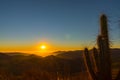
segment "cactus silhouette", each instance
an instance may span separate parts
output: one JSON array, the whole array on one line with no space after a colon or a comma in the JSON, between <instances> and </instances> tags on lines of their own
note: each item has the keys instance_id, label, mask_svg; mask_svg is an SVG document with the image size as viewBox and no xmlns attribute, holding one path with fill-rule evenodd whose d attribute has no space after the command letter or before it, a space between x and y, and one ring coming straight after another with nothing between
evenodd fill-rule
<instances>
[{"instance_id":1,"label":"cactus silhouette","mask_svg":"<svg viewBox=\"0 0 120 80\"><path fill-rule=\"evenodd\" d=\"M85 48L84 52L84 56L87 69L92 79L93 80L112 80L111 64L111 57L110 52L109 41L108 26L107 22L107 18L105 14L102 14L100 18L100 33L97 38L97 43L98 49L94 48L93 49L93 56L91 61L91 57L87 48ZM120 70L115 80L120 80ZM94 66L92 65L94 62Z\"/></svg>"}]
</instances>

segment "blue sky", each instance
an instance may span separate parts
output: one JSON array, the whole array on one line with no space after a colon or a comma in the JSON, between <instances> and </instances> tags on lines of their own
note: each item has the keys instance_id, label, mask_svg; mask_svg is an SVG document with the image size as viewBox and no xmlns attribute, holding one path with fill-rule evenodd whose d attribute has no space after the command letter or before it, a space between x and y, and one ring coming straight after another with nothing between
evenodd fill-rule
<instances>
[{"instance_id":1,"label":"blue sky","mask_svg":"<svg viewBox=\"0 0 120 80\"><path fill-rule=\"evenodd\" d=\"M106 14L108 16L110 31L110 37L113 44L113 47L119 47L120 49L120 28L118 20L120 20L120 1L118 0L0 0L0 48L5 48L2 50L6 50L10 47L14 49L16 47L20 48L21 47L26 47L27 49L28 50L33 49L28 47L34 47L38 44L42 42L46 42L47 43L53 48L58 48L62 50L64 48L69 50L70 49L81 49L81 47L90 46L94 46L96 37L98 35L99 31L99 18L102 13Z\"/></svg>"}]
</instances>

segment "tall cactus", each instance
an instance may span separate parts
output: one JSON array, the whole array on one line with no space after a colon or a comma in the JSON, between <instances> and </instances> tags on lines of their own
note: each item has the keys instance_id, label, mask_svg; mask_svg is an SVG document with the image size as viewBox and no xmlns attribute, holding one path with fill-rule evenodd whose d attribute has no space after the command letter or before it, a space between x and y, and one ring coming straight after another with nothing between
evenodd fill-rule
<instances>
[{"instance_id":1,"label":"tall cactus","mask_svg":"<svg viewBox=\"0 0 120 80\"><path fill-rule=\"evenodd\" d=\"M111 67L111 63L110 59L111 61L110 54L109 39L108 30L107 21L107 17L103 14L100 19L100 26L101 24L100 28L101 26L101 31L99 36L98 37L98 49L100 53L100 65L104 65L105 66L101 68L100 72L101 76L105 76L102 78L105 80L112 80Z\"/></svg>"},{"instance_id":2,"label":"tall cactus","mask_svg":"<svg viewBox=\"0 0 120 80\"><path fill-rule=\"evenodd\" d=\"M95 68L96 70L93 69L92 62L91 62L92 60L90 60L90 55L88 50L86 47L84 51L85 61L87 65L86 65L89 72L92 78L92 80L112 80L111 64L110 48L109 45L109 37L108 32L107 19L106 15L102 14L104 15L101 15L100 20L100 33L97 38L97 43L98 49L94 48L93 49L93 57L94 55L93 59L93 63L95 64ZM115 80L120 80L120 76L119 78L120 73L119 71L119 73Z\"/></svg>"}]
</instances>

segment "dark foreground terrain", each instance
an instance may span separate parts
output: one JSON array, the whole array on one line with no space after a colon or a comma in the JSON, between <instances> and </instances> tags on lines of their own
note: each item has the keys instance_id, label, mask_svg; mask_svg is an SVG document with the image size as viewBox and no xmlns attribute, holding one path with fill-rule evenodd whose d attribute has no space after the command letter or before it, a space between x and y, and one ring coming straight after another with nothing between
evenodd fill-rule
<instances>
[{"instance_id":1,"label":"dark foreground terrain","mask_svg":"<svg viewBox=\"0 0 120 80\"><path fill-rule=\"evenodd\" d=\"M78 50L76 51L66 51L68 52L62 51L60 51L53 53L57 55L53 56L53 55L45 57L44 58L36 55L31 55L20 53L0 53L0 80L87 80L89 79L86 70L84 63L83 55L83 51ZM111 50L112 62L112 69L113 77L116 76L117 71L118 73L118 69L120 66L120 49L113 49Z\"/></svg>"}]
</instances>

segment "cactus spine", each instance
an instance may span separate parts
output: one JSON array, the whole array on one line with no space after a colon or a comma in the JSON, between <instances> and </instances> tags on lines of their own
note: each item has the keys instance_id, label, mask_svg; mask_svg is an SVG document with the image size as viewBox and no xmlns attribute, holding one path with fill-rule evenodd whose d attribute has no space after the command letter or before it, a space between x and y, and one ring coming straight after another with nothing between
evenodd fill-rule
<instances>
[{"instance_id":1,"label":"cactus spine","mask_svg":"<svg viewBox=\"0 0 120 80\"><path fill-rule=\"evenodd\" d=\"M106 15L102 14L104 15L101 15L100 20L100 33L97 38L97 43L98 49L94 48L93 49L93 57L92 57L95 68L95 69L94 71L92 63L91 61L89 52L87 48L86 47L84 51L85 63L87 64L86 66L92 78L92 80L112 80L111 65L111 59L110 52L109 41L108 28L107 19ZM118 75L115 80L120 80L119 74L120 76L120 70L118 74Z\"/></svg>"}]
</instances>

